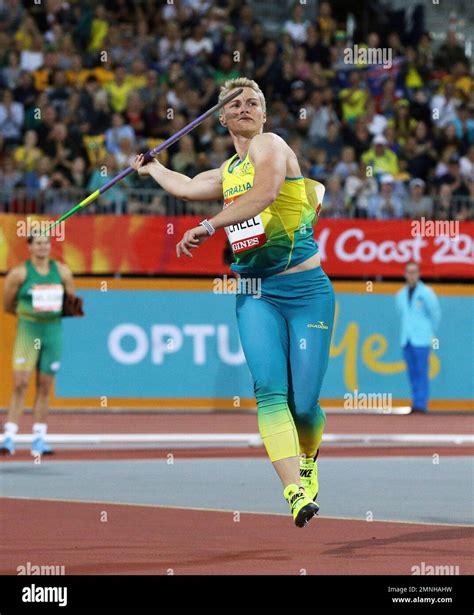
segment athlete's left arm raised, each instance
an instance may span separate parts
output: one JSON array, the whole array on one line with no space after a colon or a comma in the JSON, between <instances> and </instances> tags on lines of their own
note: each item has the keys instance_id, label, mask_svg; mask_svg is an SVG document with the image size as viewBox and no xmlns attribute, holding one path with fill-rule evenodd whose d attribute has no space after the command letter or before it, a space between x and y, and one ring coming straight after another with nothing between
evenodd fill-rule
<instances>
[{"instance_id":1,"label":"athlete's left arm raised","mask_svg":"<svg viewBox=\"0 0 474 615\"><path fill-rule=\"evenodd\" d=\"M271 133L264 133L253 137L249 150L249 156L255 168L254 182L252 188L236 200L228 207L209 220L213 227L217 229L248 220L259 214L276 199L286 176L287 158L287 146L281 138Z\"/></svg>"}]
</instances>

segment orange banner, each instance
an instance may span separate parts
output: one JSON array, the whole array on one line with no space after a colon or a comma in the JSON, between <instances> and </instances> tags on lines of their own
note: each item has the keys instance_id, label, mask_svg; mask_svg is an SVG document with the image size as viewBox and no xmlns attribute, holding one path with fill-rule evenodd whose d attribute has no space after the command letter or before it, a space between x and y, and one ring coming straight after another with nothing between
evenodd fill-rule
<instances>
[{"instance_id":1,"label":"orange banner","mask_svg":"<svg viewBox=\"0 0 474 615\"><path fill-rule=\"evenodd\" d=\"M78 215L65 222L53 239L53 257L66 262L75 274L113 274L222 275L229 272L229 266L225 261L225 254L231 258L226 234L222 228L201 246L192 259L185 257L177 258L175 248L185 231L197 225L201 218L194 216L152 216ZM360 277L372 276L401 277L404 265L411 259L421 263L423 278L442 277L471 278L474 272L474 222L449 222L444 230L439 222L385 221L346 219L321 219L315 229L315 237L318 242L324 268L329 276ZM11 214L0 214L0 274L29 257L25 234L41 222L46 223L46 217L32 216L27 219Z\"/></svg>"}]
</instances>

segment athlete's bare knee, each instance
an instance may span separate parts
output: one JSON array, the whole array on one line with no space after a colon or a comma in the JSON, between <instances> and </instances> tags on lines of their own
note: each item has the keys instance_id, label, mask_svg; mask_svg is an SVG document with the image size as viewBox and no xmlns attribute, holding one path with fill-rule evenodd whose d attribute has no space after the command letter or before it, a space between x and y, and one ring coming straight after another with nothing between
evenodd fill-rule
<instances>
[{"instance_id":1,"label":"athlete's bare knee","mask_svg":"<svg viewBox=\"0 0 474 615\"><path fill-rule=\"evenodd\" d=\"M37 381L37 397L48 397L53 379L53 377L45 374L39 374Z\"/></svg>"},{"instance_id":2,"label":"athlete's bare knee","mask_svg":"<svg viewBox=\"0 0 474 615\"><path fill-rule=\"evenodd\" d=\"M13 389L16 394L23 394L28 387L29 382L31 374L28 372L16 372L14 375Z\"/></svg>"}]
</instances>

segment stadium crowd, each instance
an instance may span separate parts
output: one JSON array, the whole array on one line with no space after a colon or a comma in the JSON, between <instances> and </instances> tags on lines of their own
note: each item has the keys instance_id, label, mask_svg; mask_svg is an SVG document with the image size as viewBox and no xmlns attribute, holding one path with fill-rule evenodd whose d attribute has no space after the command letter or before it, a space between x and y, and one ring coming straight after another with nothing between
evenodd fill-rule
<instances>
[{"instance_id":1,"label":"stadium crowd","mask_svg":"<svg viewBox=\"0 0 474 615\"><path fill-rule=\"evenodd\" d=\"M106 0L102 3L49 0L40 3L0 0L0 211L62 214L75 203L73 195L92 192L132 161L134 154L154 147L216 102L220 85L230 78L247 75L258 82L267 98L267 130L281 135L297 153L304 175L322 181L326 186L323 214L328 217L474 219L474 87L468 59L454 31L448 30L441 46L425 31L415 38L394 31L382 36L372 31L362 40L348 41L345 26L333 17L330 2L321 1L316 15L310 15L304 4L296 3L276 36L255 18L251 7L240 0L176 0L157 4L154 0ZM214 117L163 153L161 161L190 176L217 166L233 153L229 136ZM89 211L144 213L200 213L198 203L176 203L156 190L154 182L133 175L106 193ZM356 43L360 49L388 49L391 53L390 63L348 63L346 51Z\"/></svg>"}]
</instances>

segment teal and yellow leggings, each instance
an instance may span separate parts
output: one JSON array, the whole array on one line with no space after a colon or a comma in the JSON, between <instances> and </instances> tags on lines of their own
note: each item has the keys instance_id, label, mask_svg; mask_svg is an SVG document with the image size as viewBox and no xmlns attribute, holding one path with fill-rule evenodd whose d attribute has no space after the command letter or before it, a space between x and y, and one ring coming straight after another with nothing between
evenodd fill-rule
<instances>
[{"instance_id":1,"label":"teal and yellow leggings","mask_svg":"<svg viewBox=\"0 0 474 615\"><path fill-rule=\"evenodd\" d=\"M304 453L308 457L314 457L321 443L326 417L319 403L319 395L328 363L335 308L335 299L332 284L320 266L311 270L281 275L275 275L260 279L260 287L253 282L254 295L246 291L252 286L245 283L246 278L241 278L237 295L236 310L241 342L248 366L252 374L257 405L259 430L271 462Z\"/></svg>"}]
</instances>

